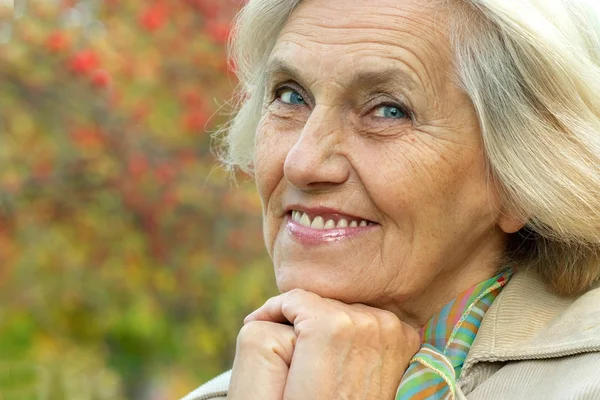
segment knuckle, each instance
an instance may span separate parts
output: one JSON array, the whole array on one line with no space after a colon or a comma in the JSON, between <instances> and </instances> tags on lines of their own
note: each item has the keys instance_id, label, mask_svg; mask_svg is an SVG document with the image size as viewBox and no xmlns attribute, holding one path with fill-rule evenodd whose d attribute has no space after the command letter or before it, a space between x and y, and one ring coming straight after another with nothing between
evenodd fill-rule
<instances>
[{"instance_id":1,"label":"knuckle","mask_svg":"<svg viewBox=\"0 0 600 400\"><path fill-rule=\"evenodd\" d=\"M294 288L283 295L288 301L298 301L307 298L310 294L310 293L302 289L298 288Z\"/></svg>"},{"instance_id":2,"label":"knuckle","mask_svg":"<svg viewBox=\"0 0 600 400\"><path fill-rule=\"evenodd\" d=\"M283 327L286 328L282 330L281 334L275 337L274 338L275 343L279 345L282 349L289 349L294 347L297 338L295 333L292 327Z\"/></svg>"},{"instance_id":3,"label":"knuckle","mask_svg":"<svg viewBox=\"0 0 600 400\"><path fill-rule=\"evenodd\" d=\"M243 326L238 333L237 344L240 349L243 349L260 347L264 341L265 330L263 325L265 325L260 321L251 321Z\"/></svg>"},{"instance_id":4,"label":"knuckle","mask_svg":"<svg viewBox=\"0 0 600 400\"><path fill-rule=\"evenodd\" d=\"M330 319L329 324L330 330L330 334L334 337L339 338L344 337L354 332L356 328L355 323L349 315L345 313L338 313Z\"/></svg>"},{"instance_id":5,"label":"knuckle","mask_svg":"<svg viewBox=\"0 0 600 400\"><path fill-rule=\"evenodd\" d=\"M277 296L273 296L266 300L262 307L260 308L268 307L272 305L276 300Z\"/></svg>"},{"instance_id":6,"label":"knuckle","mask_svg":"<svg viewBox=\"0 0 600 400\"><path fill-rule=\"evenodd\" d=\"M356 319L355 324L358 331L368 335L377 335L380 330L380 322L378 318L374 315L369 313L364 313L357 318Z\"/></svg>"},{"instance_id":7,"label":"knuckle","mask_svg":"<svg viewBox=\"0 0 600 400\"><path fill-rule=\"evenodd\" d=\"M286 291L286 295L291 296L296 296L301 295L305 293L306 293L303 289L299 288L294 288L287 292Z\"/></svg>"},{"instance_id":8,"label":"knuckle","mask_svg":"<svg viewBox=\"0 0 600 400\"><path fill-rule=\"evenodd\" d=\"M395 314L385 311L381 313L379 318L383 333L384 332L394 334L401 332L403 328L403 324L399 318Z\"/></svg>"},{"instance_id":9,"label":"knuckle","mask_svg":"<svg viewBox=\"0 0 600 400\"><path fill-rule=\"evenodd\" d=\"M409 347L415 352L420 348L421 344L421 338L419 333L413 328L407 324L403 325L404 336Z\"/></svg>"},{"instance_id":10,"label":"knuckle","mask_svg":"<svg viewBox=\"0 0 600 400\"><path fill-rule=\"evenodd\" d=\"M286 359L293 351L296 341L296 336L293 327L268 322L258 321L252 321L243 326L238 334L237 347L236 353L245 354L262 355L268 358L274 354L285 355Z\"/></svg>"},{"instance_id":11,"label":"knuckle","mask_svg":"<svg viewBox=\"0 0 600 400\"><path fill-rule=\"evenodd\" d=\"M281 305L281 312L285 315L289 315L290 312L291 314L292 309L292 305L288 302L286 302L284 301Z\"/></svg>"}]
</instances>

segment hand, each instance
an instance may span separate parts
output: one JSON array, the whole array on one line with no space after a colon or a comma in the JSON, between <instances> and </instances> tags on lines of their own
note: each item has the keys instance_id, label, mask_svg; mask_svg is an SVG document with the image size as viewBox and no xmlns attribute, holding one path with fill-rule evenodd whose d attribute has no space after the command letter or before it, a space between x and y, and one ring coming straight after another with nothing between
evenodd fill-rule
<instances>
[{"instance_id":1,"label":"hand","mask_svg":"<svg viewBox=\"0 0 600 400\"><path fill-rule=\"evenodd\" d=\"M245 324L238 336L236 352L228 394L228 400L256 399L267 400L282 400L296 340L296 335L292 326L272 322L254 321Z\"/></svg>"},{"instance_id":2,"label":"hand","mask_svg":"<svg viewBox=\"0 0 600 400\"><path fill-rule=\"evenodd\" d=\"M280 364L281 370L275 374L280 379L287 373L287 378L281 399L289 400L320 399L346 399L393 400L400 381L412 357L420 349L420 336L415 329L399 320L393 313L361 304L350 305L334 300L322 298L316 294L297 289L270 299L260 308L246 318L247 327L260 323L293 323L294 340L289 334L289 344L296 342L290 364L288 346ZM281 382L278 381L277 391L281 391ZM281 325L282 330L288 326Z\"/></svg>"}]
</instances>

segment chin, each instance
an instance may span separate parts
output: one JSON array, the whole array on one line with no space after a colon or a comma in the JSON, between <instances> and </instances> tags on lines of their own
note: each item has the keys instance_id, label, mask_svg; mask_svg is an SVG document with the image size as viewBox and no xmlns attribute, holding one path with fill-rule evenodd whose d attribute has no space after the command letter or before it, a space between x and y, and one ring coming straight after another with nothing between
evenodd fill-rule
<instances>
[{"instance_id":1,"label":"chin","mask_svg":"<svg viewBox=\"0 0 600 400\"><path fill-rule=\"evenodd\" d=\"M350 303L365 302L364 298L362 299L357 296L361 291L352 284L353 280L346 277L340 277L338 273L334 275L321 270L315 272L305 269L296 270L292 269L280 268L276 270L276 280L279 291L283 293L296 289L300 289L314 293L322 297L337 300L346 303Z\"/></svg>"}]
</instances>

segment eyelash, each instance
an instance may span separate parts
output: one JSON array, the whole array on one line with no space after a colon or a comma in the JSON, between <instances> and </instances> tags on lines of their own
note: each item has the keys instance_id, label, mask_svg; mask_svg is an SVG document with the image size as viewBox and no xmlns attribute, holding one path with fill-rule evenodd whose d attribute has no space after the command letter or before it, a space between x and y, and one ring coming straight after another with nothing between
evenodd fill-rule
<instances>
[{"instance_id":1,"label":"eyelash","mask_svg":"<svg viewBox=\"0 0 600 400\"><path fill-rule=\"evenodd\" d=\"M278 101L286 106L297 106L297 105L285 103L281 102L279 98L282 92L286 90L291 90L295 91L302 96L305 101L308 97L305 95L301 89L292 84L292 82L290 82L277 85L275 85L271 93L271 102ZM385 102L378 103L369 108L369 114L375 110L381 107L393 107L397 108L404 113L406 117L400 119L405 119L409 120L414 121L414 114L408 107L401 103L396 103L388 101L383 101ZM390 94L384 92L383 94L387 96L392 97Z\"/></svg>"},{"instance_id":2,"label":"eyelash","mask_svg":"<svg viewBox=\"0 0 600 400\"><path fill-rule=\"evenodd\" d=\"M272 97L271 102L276 101L278 101L280 97L282 92L286 90L292 90L298 92L306 101L307 97L303 94L303 91L293 85L288 84L284 84L274 87L276 88L272 91L271 96ZM286 103L285 103L283 104L290 105Z\"/></svg>"},{"instance_id":3,"label":"eyelash","mask_svg":"<svg viewBox=\"0 0 600 400\"><path fill-rule=\"evenodd\" d=\"M391 107L399 109L405 116L404 118L397 118L400 119L405 119L412 120L412 114L410 110L405 106L401 104L394 103L388 102L384 102L376 105L372 108L370 112L372 112L380 108L385 107ZM380 117L378 118L382 118L384 117Z\"/></svg>"}]
</instances>

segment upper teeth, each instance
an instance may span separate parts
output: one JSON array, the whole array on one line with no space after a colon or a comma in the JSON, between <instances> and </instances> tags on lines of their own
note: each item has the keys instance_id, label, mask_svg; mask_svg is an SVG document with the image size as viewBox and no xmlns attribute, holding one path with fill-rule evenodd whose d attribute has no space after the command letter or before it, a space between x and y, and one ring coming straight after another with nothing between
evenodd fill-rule
<instances>
[{"instance_id":1,"label":"upper teeth","mask_svg":"<svg viewBox=\"0 0 600 400\"><path fill-rule=\"evenodd\" d=\"M336 225L334 220L330 219L325 222L322 216L317 216L311 221L310 217L306 213L299 211L292 211L292 219L296 222L306 227L310 227L316 229L331 229L335 228L358 227L358 226L363 227L367 226L371 224L369 221L363 220L358 221L354 220L349 221L344 218L340 218Z\"/></svg>"}]
</instances>

